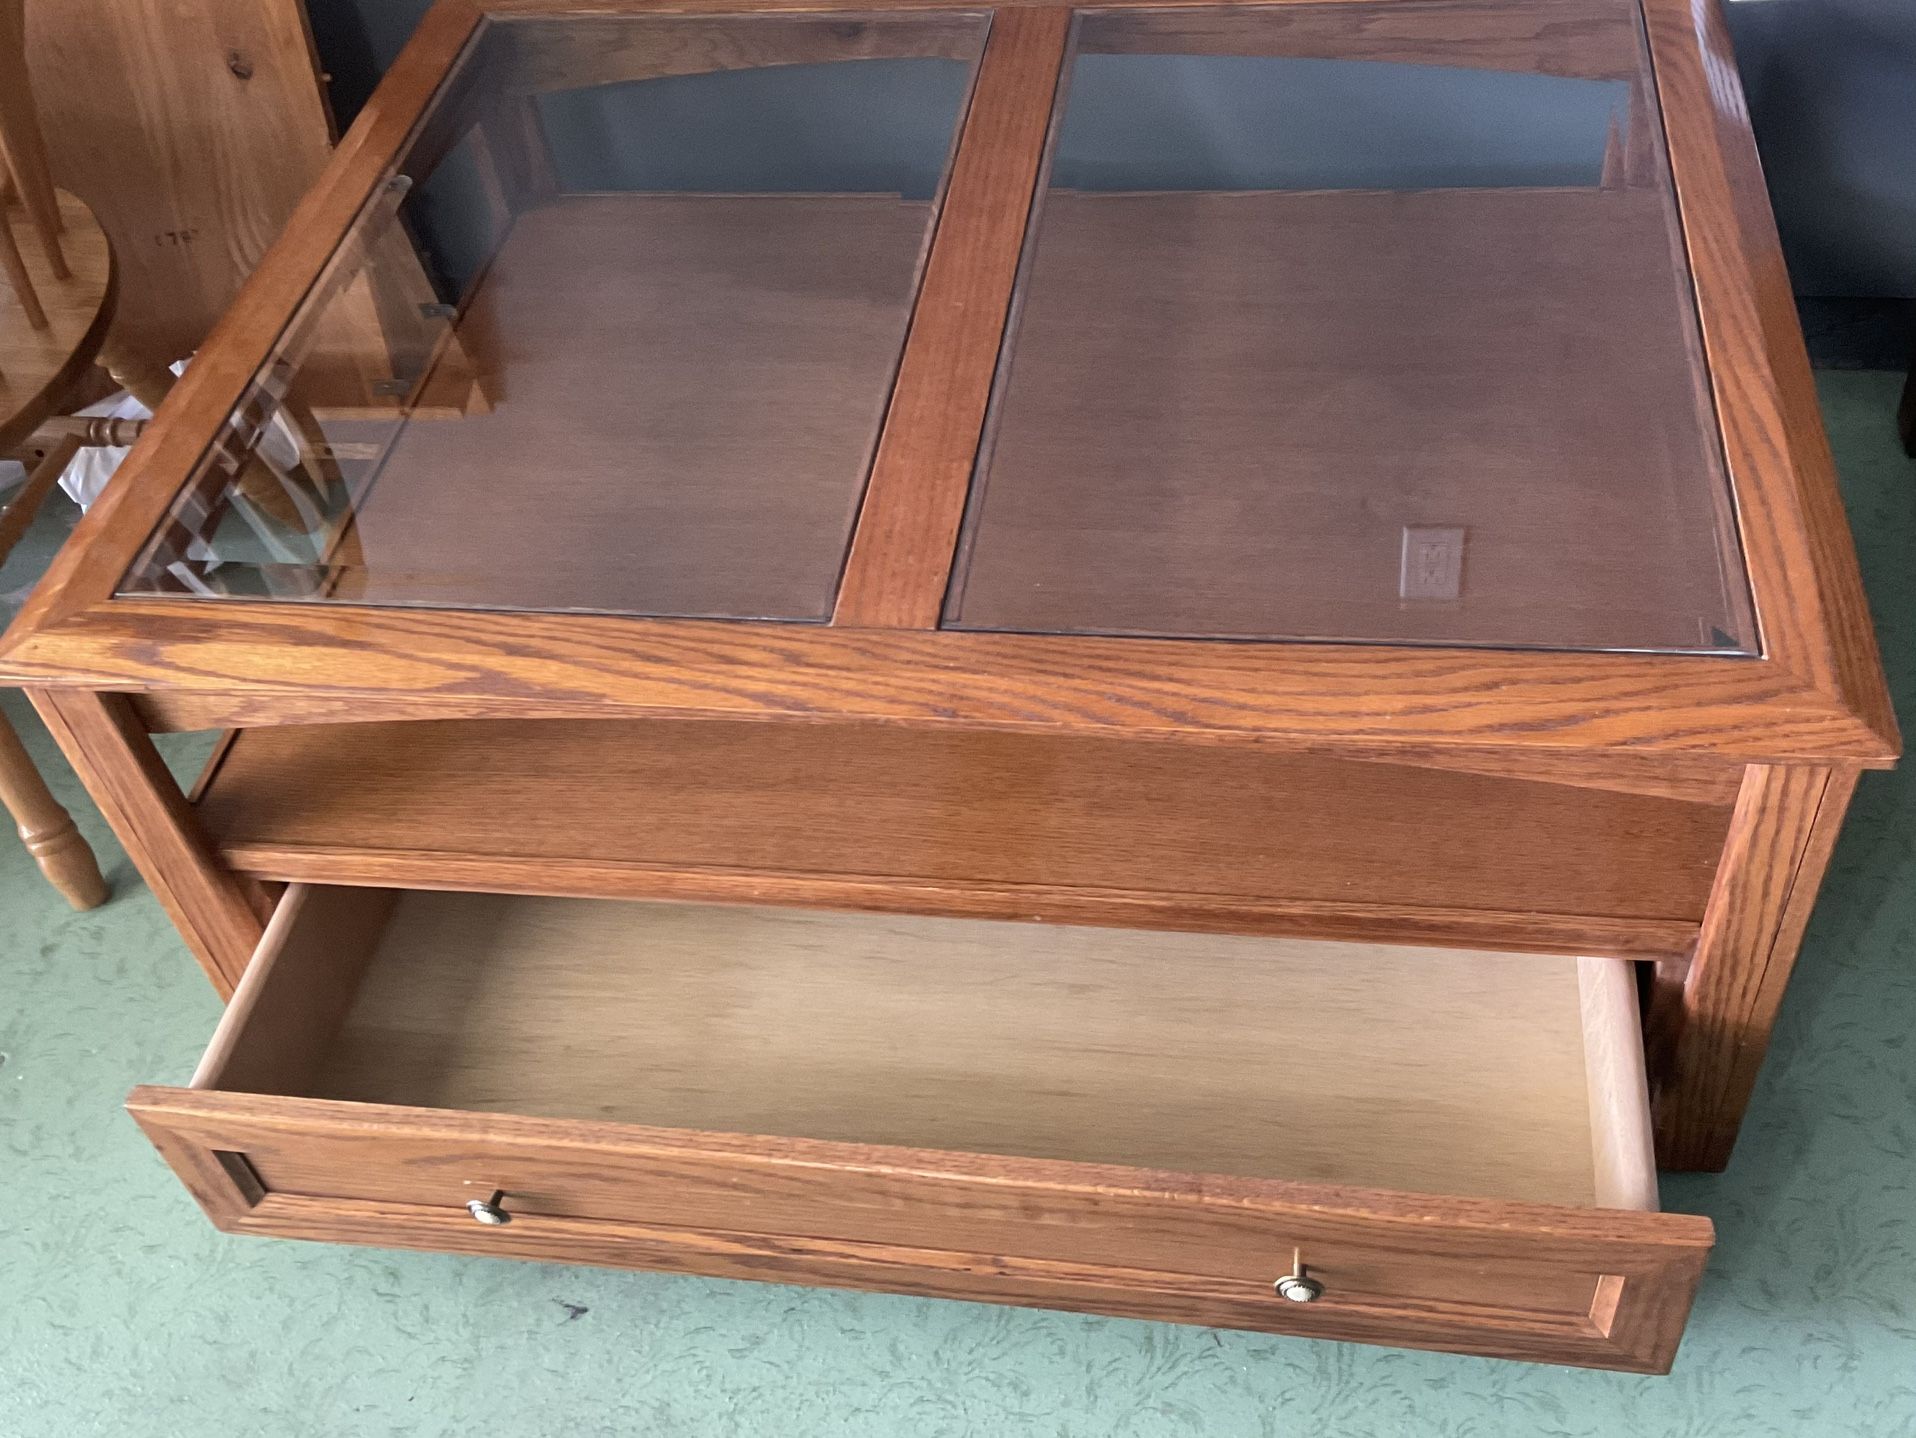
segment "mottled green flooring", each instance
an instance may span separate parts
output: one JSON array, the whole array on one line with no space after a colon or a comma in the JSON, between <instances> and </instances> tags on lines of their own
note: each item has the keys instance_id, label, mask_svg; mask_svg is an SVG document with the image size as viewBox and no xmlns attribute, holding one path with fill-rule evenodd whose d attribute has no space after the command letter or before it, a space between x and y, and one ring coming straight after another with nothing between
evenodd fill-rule
<instances>
[{"instance_id":1,"label":"mottled green flooring","mask_svg":"<svg viewBox=\"0 0 1916 1438\"><path fill-rule=\"evenodd\" d=\"M119 1108L134 1082L185 1078L217 1017L212 994L89 810L86 818L119 891L99 913L74 917L55 904L17 848L0 851L0 1438L301 1435L750 1435L933 1438L937 1435L1628 1435L1632 1438L1916 1433L1916 771L1864 780L1740 1147L1725 1176L1666 1180L1666 1205L1713 1215L1721 1238L1673 1377L1648 1379L933 1301L227 1238L209 1228ZM1824 395L1888 660L1906 717L1916 714L1916 470L1892 443L1893 376L1826 374ZM57 770L44 736L10 695L6 706Z\"/></svg>"}]
</instances>

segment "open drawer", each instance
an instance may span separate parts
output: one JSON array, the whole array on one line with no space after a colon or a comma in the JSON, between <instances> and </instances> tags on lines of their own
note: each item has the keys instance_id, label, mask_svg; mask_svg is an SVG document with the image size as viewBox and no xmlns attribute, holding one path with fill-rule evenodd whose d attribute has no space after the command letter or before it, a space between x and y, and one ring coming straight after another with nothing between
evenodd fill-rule
<instances>
[{"instance_id":1,"label":"open drawer","mask_svg":"<svg viewBox=\"0 0 1916 1438\"><path fill-rule=\"evenodd\" d=\"M1635 992L1626 962L802 910L292 886L189 1088L140 1088L130 1110L217 1223L229 1231L879 1289L1640 1371L1668 1370L1713 1233L1705 1218L1658 1214Z\"/></svg>"}]
</instances>

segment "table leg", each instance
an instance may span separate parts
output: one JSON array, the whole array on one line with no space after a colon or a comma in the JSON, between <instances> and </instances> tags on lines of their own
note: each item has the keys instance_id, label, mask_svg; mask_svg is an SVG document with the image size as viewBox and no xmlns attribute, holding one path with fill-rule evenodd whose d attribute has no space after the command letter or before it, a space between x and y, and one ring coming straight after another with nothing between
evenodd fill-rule
<instances>
[{"instance_id":1,"label":"table leg","mask_svg":"<svg viewBox=\"0 0 1916 1438\"><path fill-rule=\"evenodd\" d=\"M262 934L271 899L261 885L224 867L200 831L190 805L165 765L126 696L85 691L29 690L31 699L97 805L223 998L230 996Z\"/></svg>"},{"instance_id":2,"label":"table leg","mask_svg":"<svg viewBox=\"0 0 1916 1438\"><path fill-rule=\"evenodd\" d=\"M69 813L55 799L11 725L0 716L0 802L13 818L21 838L50 883L77 910L88 910L105 902L109 892L90 847L79 833Z\"/></svg>"},{"instance_id":3,"label":"table leg","mask_svg":"<svg viewBox=\"0 0 1916 1438\"><path fill-rule=\"evenodd\" d=\"M1658 1160L1668 1169L1718 1171L1726 1165L1756 1080L1803 935L1858 774L1850 768L1755 766L1747 767L1695 951L1687 963L1660 966L1648 1021L1653 1059L1662 1074L1655 1096Z\"/></svg>"}]
</instances>

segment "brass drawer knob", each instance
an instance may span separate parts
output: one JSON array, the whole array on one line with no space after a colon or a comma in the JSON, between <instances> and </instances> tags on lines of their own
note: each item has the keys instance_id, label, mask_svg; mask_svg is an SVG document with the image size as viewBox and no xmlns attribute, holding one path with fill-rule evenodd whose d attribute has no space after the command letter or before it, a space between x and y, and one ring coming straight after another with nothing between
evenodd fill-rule
<instances>
[{"instance_id":1,"label":"brass drawer knob","mask_svg":"<svg viewBox=\"0 0 1916 1438\"><path fill-rule=\"evenodd\" d=\"M511 1222L511 1215L501 1206L505 1195L504 1191L495 1191L487 1200L474 1199L468 1202L467 1207L470 1214L479 1223L490 1226L502 1226Z\"/></svg>"},{"instance_id":2,"label":"brass drawer knob","mask_svg":"<svg viewBox=\"0 0 1916 1438\"><path fill-rule=\"evenodd\" d=\"M1301 1260L1301 1251L1294 1251L1294 1262L1290 1273L1276 1280L1273 1288L1279 1297L1295 1303L1311 1303L1322 1297L1325 1290L1323 1284L1310 1276Z\"/></svg>"}]
</instances>

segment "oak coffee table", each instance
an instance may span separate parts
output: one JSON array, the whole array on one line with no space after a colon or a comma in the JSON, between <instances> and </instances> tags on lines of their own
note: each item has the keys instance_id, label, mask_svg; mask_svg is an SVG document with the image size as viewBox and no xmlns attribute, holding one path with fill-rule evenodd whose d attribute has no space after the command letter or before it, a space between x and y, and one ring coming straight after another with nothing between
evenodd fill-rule
<instances>
[{"instance_id":1,"label":"oak coffee table","mask_svg":"<svg viewBox=\"0 0 1916 1438\"><path fill-rule=\"evenodd\" d=\"M1064 8L442 0L341 145L335 161L3 642L0 676L25 686L229 1007L190 1086L139 1089L131 1110L216 1223L237 1232L884 1289L1640 1371L1668 1369L1712 1238L1705 1218L1658 1212L1655 1171L1726 1163L1850 792L1899 746L1721 20L1684 0L1409 0ZM193 795L167 778L151 733L227 731Z\"/></svg>"}]
</instances>

